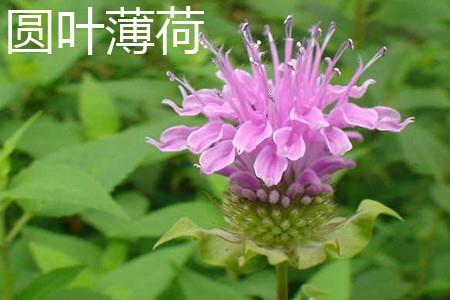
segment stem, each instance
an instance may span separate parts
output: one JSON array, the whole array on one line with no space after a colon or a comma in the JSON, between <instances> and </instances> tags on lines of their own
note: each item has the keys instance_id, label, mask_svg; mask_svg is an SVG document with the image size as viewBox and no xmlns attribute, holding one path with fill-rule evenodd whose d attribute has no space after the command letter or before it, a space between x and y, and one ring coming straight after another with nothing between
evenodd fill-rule
<instances>
[{"instance_id":1,"label":"stem","mask_svg":"<svg viewBox=\"0 0 450 300\"><path fill-rule=\"evenodd\" d=\"M276 273L277 287L277 300L287 300L288 298L288 265L287 261L282 263L275 266Z\"/></svg>"},{"instance_id":2,"label":"stem","mask_svg":"<svg viewBox=\"0 0 450 300\"><path fill-rule=\"evenodd\" d=\"M4 300L13 300L12 281L12 277L9 260L7 245L0 245L0 263L2 267L3 279L2 288Z\"/></svg>"},{"instance_id":3,"label":"stem","mask_svg":"<svg viewBox=\"0 0 450 300\"><path fill-rule=\"evenodd\" d=\"M25 224L32 218L32 215L28 213L24 213L20 218L14 225L13 227L8 234L3 242L4 245L7 246L9 245L20 231Z\"/></svg>"},{"instance_id":4,"label":"stem","mask_svg":"<svg viewBox=\"0 0 450 300\"><path fill-rule=\"evenodd\" d=\"M5 235L6 231L5 217L4 213L8 205L7 201L2 201L0 209L0 264L2 268L3 281L2 284L3 300L13 300L12 282L12 278L9 260L8 250L8 246L4 242Z\"/></svg>"}]
</instances>

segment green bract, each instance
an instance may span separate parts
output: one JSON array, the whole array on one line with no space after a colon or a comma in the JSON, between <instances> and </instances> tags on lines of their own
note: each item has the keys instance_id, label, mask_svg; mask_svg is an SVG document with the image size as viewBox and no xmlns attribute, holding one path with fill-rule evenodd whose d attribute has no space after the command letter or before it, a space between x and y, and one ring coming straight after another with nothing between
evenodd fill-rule
<instances>
[{"instance_id":1,"label":"green bract","mask_svg":"<svg viewBox=\"0 0 450 300\"><path fill-rule=\"evenodd\" d=\"M288 261L290 266L299 269L306 269L317 265L323 262L328 258L341 259L352 257L362 251L370 241L375 220L381 213L400 219L402 219L396 212L380 203L372 200L363 200L359 206L356 213L348 218L332 218L325 222L320 221L312 227L314 234L308 236L301 234L295 242L290 238L289 243L277 243L270 245L263 240L252 240L256 235L245 236L232 228L229 232L221 229L202 229L187 218L182 218L155 244L155 248L173 239L184 237L193 237L199 241L202 259L209 264L228 268L234 271L246 273L260 269L268 263L273 266ZM281 230L280 234L289 234L293 229L274 225L275 230ZM323 199L316 203L310 204L311 207L323 205ZM299 209L295 204L286 209ZM318 212L312 208L307 208L313 211ZM298 232L304 232L305 228Z\"/></svg>"}]
</instances>

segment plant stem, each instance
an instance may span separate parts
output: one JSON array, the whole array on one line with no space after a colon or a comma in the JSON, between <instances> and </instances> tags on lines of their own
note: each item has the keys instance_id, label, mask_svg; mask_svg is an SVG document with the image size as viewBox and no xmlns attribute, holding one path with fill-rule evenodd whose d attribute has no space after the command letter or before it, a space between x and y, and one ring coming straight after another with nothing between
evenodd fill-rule
<instances>
[{"instance_id":1,"label":"plant stem","mask_svg":"<svg viewBox=\"0 0 450 300\"><path fill-rule=\"evenodd\" d=\"M2 268L3 281L2 285L3 285L2 289L4 300L13 300L12 282L12 278L10 266L9 261L8 250L6 245L0 245L0 261Z\"/></svg>"},{"instance_id":2,"label":"plant stem","mask_svg":"<svg viewBox=\"0 0 450 300\"><path fill-rule=\"evenodd\" d=\"M12 278L10 266L9 262L8 247L4 241L6 230L6 226L5 222L4 213L8 205L3 201L1 206L0 215L0 262L2 270L3 280L2 284L3 300L13 300L12 282Z\"/></svg>"},{"instance_id":3,"label":"plant stem","mask_svg":"<svg viewBox=\"0 0 450 300\"><path fill-rule=\"evenodd\" d=\"M287 300L288 298L288 262L284 262L280 264L275 266L276 273L277 289L277 300Z\"/></svg>"},{"instance_id":4,"label":"plant stem","mask_svg":"<svg viewBox=\"0 0 450 300\"><path fill-rule=\"evenodd\" d=\"M32 218L32 215L28 213L25 212L20 218L14 225L12 229L11 229L6 237L3 242L4 245L7 246L13 241L16 236L20 231L25 224Z\"/></svg>"}]
</instances>

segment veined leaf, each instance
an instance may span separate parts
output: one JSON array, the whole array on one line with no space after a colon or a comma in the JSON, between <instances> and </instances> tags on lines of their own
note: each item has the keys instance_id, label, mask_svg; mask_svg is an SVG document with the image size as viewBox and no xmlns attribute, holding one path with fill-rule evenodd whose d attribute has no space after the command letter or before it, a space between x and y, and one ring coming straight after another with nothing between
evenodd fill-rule
<instances>
[{"instance_id":1,"label":"veined leaf","mask_svg":"<svg viewBox=\"0 0 450 300\"><path fill-rule=\"evenodd\" d=\"M133 260L110 273L100 280L97 286L97 290L108 295L117 300L150 300L157 299L160 294L171 285L170 284L176 276L177 272L172 265L180 266L184 264L191 255L193 248L191 244L183 244L185 245L176 246L150 253Z\"/></svg>"},{"instance_id":2,"label":"veined leaf","mask_svg":"<svg viewBox=\"0 0 450 300\"><path fill-rule=\"evenodd\" d=\"M411 168L411 169L420 174L432 175L441 180L449 171L450 161L450 156L448 150L442 142L432 135L432 133L416 124L410 126L401 134L397 136L399 140L401 148L403 152L405 161Z\"/></svg>"},{"instance_id":3,"label":"veined leaf","mask_svg":"<svg viewBox=\"0 0 450 300\"><path fill-rule=\"evenodd\" d=\"M157 137L164 129L178 121L178 118L164 120L156 123L147 124L127 130L121 133L99 141L94 141L68 148L63 149L44 158L44 161L66 165L83 170L95 177L108 191L112 191L114 187L125 179L127 175L138 167L148 155L147 163L155 163L174 155L174 153L163 153L145 143L145 136Z\"/></svg>"},{"instance_id":4,"label":"veined leaf","mask_svg":"<svg viewBox=\"0 0 450 300\"><path fill-rule=\"evenodd\" d=\"M33 123L40 115L40 113L37 113L26 122L9 138L5 142L0 152L0 190L6 187L8 180L10 169L10 163L9 158L10 156L17 146L20 140L25 132Z\"/></svg>"},{"instance_id":5,"label":"veined leaf","mask_svg":"<svg viewBox=\"0 0 450 300\"><path fill-rule=\"evenodd\" d=\"M192 271L186 268L181 268L178 273L177 280L181 290L181 293L185 296L186 300L195 300L199 299L200 294L202 299L221 300L227 300L231 299L236 300L250 300L250 298L245 296L241 291L233 288L227 285L213 280L209 278Z\"/></svg>"},{"instance_id":6,"label":"veined leaf","mask_svg":"<svg viewBox=\"0 0 450 300\"><path fill-rule=\"evenodd\" d=\"M90 175L78 169L66 165L37 162L14 177L9 189L0 193L0 197L8 197L14 200L22 206L24 210L34 215L45 216L65 216L75 214L89 208L101 211L123 218L128 217L122 209L111 197L103 187Z\"/></svg>"},{"instance_id":7,"label":"veined leaf","mask_svg":"<svg viewBox=\"0 0 450 300\"><path fill-rule=\"evenodd\" d=\"M100 139L118 132L120 125L120 121L118 113L111 99L107 93L90 74L85 74L81 88L79 99L79 116L85 128L87 136L93 139Z\"/></svg>"},{"instance_id":8,"label":"veined leaf","mask_svg":"<svg viewBox=\"0 0 450 300\"><path fill-rule=\"evenodd\" d=\"M42 300L49 293L56 291L65 287L69 285L81 271L83 267L70 267L66 268L58 269L45 274L38 277L29 284L25 289L21 291L17 297L17 300Z\"/></svg>"}]
</instances>

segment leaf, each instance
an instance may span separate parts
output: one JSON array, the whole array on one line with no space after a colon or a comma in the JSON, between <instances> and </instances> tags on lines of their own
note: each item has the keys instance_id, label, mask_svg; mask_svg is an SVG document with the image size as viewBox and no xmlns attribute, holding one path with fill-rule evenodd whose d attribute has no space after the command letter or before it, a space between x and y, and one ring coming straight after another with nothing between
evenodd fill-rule
<instances>
[{"instance_id":1,"label":"leaf","mask_svg":"<svg viewBox=\"0 0 450 300\"><path fill-rule=\"evenodd\" d=\"M81 216L83 220L97 229L109 237L115 237L117 231L129 224L134 220L144 215L148 208L148 200L140 194L131 192L127 192L117 196L117 202L129 216L129 221L127 222L122 219L100 211L94 210L87 210L81 213Z\"/></svg>"},{"instance_id":2,"label":"leaf","mask_svg":"<svg viewBox=\"0 0 450 300\"><path fill-rule=\"evenodd\" d=\"M96 289L101 292L110 296L116 300L150 300L157 299L176 277L177 273L172 265L179 266L183 265L191 255L193 248L191 244L186 244L172 247L147 254L133 260L113 271L100 280Z\"/></svg>"},{"instance_id":3,"label":"leaf","mask_svg":"<svg viewBox=\"0 0 450 300\"><path fill-rule=\"evenodd\" d=\"M431 89L417 88L405 87L401 89L398 95L394 96L393 99L392 105L396 108L400 110L412 110L428 108L437 109L450 109L450 99L447 94L445 90L437 89Z\"/></svg>"},{"instance_id":4,"label":"leaf","mask_svg":"<svg viewBox=\"0 0 450 300\"><path fill-rule=\"evenodd\" d=\"M259 297L263 299L271 300L273 298L274 292L276 289L276 282L275 273L271 270L266 270L254 273L249 275L242 280L238 281L235 285L236 285L236 289L244 291L246 295L250 296Z\"/></svg>"},{"instance_id":5,"label":"leaf","mask_svg":"<svg viewBox=\"0 0 450 300\"><path fill-rule=\"evenodd\" d=\"M26 131L40 115L40 113L37 113L29 119L9 138L5 141L3 147L0 152L0 190L4 189L8 183L8 181L10 170L10 159L9 161L10 156L17 146L19 142L23 135Z\"/></svg>"},{"instance_id":6,"label":"leaf","mask_svg":"<svg viewBox=\"0 0 450 300\"><path fill-rule=\"evenodd\" d=\"M58 290L68 286L79 273L83 269L80 267L69 267L55 270L38 277L34 280L23 290L17 295L17 300L39 300L45 298L47 294Z\"/></svg>"},{"instance_id":7,"label":"leaf","mask_svg":"<svg viewBox=\"0 0 450 300\"><path fill-rule=\"evenodd\" d=\"M78 213L88 208L94 209L123 218L127 217L126 213L113 200L105 190L93 177L86 173L77 169L68 166L39 162L24 170L14 177L10 187L7 191L0 192L0 197L9 197L16 201L22 206L24 210L34 215L45 216L65 216Z\"/></svg>"},{"instance_id":8,"label":"leaf","mask_svg":"<svg viewBox=\"0 0 450 300\"><path fill-rule=\"evenodd\" d=\"M331 227L330 233L326 234L322 242L312 243L304 245L299 245L296 250L296 258L292 263L299 269L304 269L312 267L323 262L329 257L343 259L353 257L364 249L369 242L372 236L372 232L375 221L380 214L388 215L401 220L401 218L396 212L380 203L372 200L363 200L359 206L355 215L343 221L339 218L327 225Z\"/></svg>"},{"instance_id":9,"label":"leaf","mask_svg":"<svg viewBox=\"0 0 450 300\"><path fill-rule=\"evenodd\" d=\"M299 300L303 299L303 296L305 296L307 300L308 299L313 298L311 299L316 299L316 297L325 296L329 295L328 293L310 284L303 284L301 287L300 291L298 292L296 297L294 297L294 299Z\"/></svg>"},{"instance_id":10,"label":"leaf","mask_svg":"<svg viewBox=\"0 0 450 300\"><path fill-rule=\"evenodd\" d=\"M72 122L60 122L50 117L44 116L35 122L27 131L18 146L18 149L27 153L36 158L40 158L45 156L60 149L82 143L84 140L83 132L81 127L78 123Z\"/></svg>"},{"instance_id":11,"label":"leaf","mask_svg":"<svg viewBox=\"0 0 450 300\"><path fill-rule=\"evenodd\" d=\"M121 133L102 140L94 141L68 148L62 150L51 154L43 159L45 162L49 162L67 165L72 167L81 169L93 176L104 186L107 191L112 191L116 185L122 182L127 176L130 173L138 167L148 155L147 163L156 163L176 154L173 153L163 153L157 149L145 143L145 136L159 136L160 132L175 122L179 118L173 118L150 124L145 124L135 128L129 129Z\"/></svg>"},{"instance_id":12,"label":"leaf","mask_svg":"<svg viewBox=\"0 0 450 300\"><path fill-rule=\"evenodd\" d=\"M90 74L85 74L83 78L79 99L79 116L85 128L87 136L93 139L100 139L113 134L119 130L120 125L120 121L118 113L112 101L106 91L104 91L94 78Z\"/></svg>"},{"instance_id":13,"label":"leaf","mask_svg":"<svg viewBox=\"0 0 450 300\"><path fill-rule=\"evenodd\" d=\"M53 291L41 299L39 300L62 300L60 299L69 300L112 300L112 298L102 294L95 292L91 290L79 288L72 289L65 289Z\"/></svg>"},{"instance_id":14,"label":"leaf","mask_svg":"<svg viewBox=\"0 0 450 300\"><path fill-rule=\"evenodd\" d=\"M218 209L213 205L205 201L196 201L192 202L180 203L172 205L153 211L122 226L114 228L111 228L112 236L118 237L129 238L157 237L162 235L166 231L179 219L182 217L192 218L195 222L205 227L220 226L223 224L223 218ZM96 222L92 218L91 221Z\"/></svg>"},{"instance_id":15,"label":"leaf","mask_svg":"<svg viewBox=\"0 0 450 300\"><path fill-rule=\"evenodd\" d=\"M315 300L350 300L351 288L350 260L333 261L324 266L316 273L313 276L306 285L302 287L302 290L305 295L309 297L314 297Z\"/></svg>"},{"instance_id":16,"label":"leaf","mask_svg":"<svg viewBox=\"0 0 450 300\"><path fill-rule=\"evenodd\" d=\"M58 234L41 229L30 227L23 228L22 234L31 251L34 261L43 272L46 272L60 268L78 265L92 266L98 264L101 253L100 249L93 244L82 239L71 236L60 234Z\"/></svg>"},{"instance_id":17,"label":"leaf","mask_svg":"<svg viewBox=\"0 0 450 300\"><path fill-rule=\"evenodd\" d=\"M450 185L436 184L431 187L431 191L432 199L434 200L435 204L448 213L450 213Z\"/></svg>"},{"instance_id":18,"label":"leaf","mask_svg":"<svg viewBox=\"0 0 450 300\"><path fill-rule=\"evenodd\" d=\"M38 268L44 273L52 271L61 268L73 267L81 265L78 261L64 253L47 246L32 242L29 243L29 248L32 255Z\"/></svg>"},{"instance_id":19,"label":"leaf","mask_svg":"<svg viewBox=\"0 0 450 300\"><path fill-rule=\"evenodd\" d=\"M180 287L181 293L185 296L186 300L195 300L199 299L199 295L201 295L201 298L207 300L227 300L231 299L236 300L251 300L242 294L239 290L231 288L230 286L220 283L214 280L194 272L186 268L181 268L177 277L177 281Z\"/></svg>"},{"instance_id":20,"label":"leaf","mask_svg":"<svg viewBox=\"0 0 450 300\"><path fill-rule=\"evenodd\" d=\"M420 174L432 175L439 180L443 178L448 173L450 164L450 159L447 147L439 140L433 136L431 132L424 128L420 127L415 123L414 126L410 126L401 134L397 135L400 145L402 151L404 156L405 162L409 165L411 169Z\"/></svg>"},{"instance_id":21,"label":"leaf","mask_svg":"<svg viewBox=\"0 0 450 300\"><path fill-rule=\"evenodd\" d=\"M398 272L384 268L374 268L356 276L354 282L352 293L352 299L357 300L361 299L368 300L388 300L407 299L406 296L411 288L411 284L405 281Z\"/></svg>"},{"instance_id":22,"label":"leaf","mask_svg":"<svg viewBox=\"0 0 450 300\"><path fill-rule=\"evenodd\" d=\"M206 263L215 266L225 267L236 272L249 273L262 268L266 263L262 253L259 255L254 251L258 248L254 247L247 249L245 244L240 239L225 231L218 229L207 230L199 227L187 218L182 218L176 222L158 241L154 246L154 249L165 243L174 239L189 237L195 238L199 243L202 260ZM274 257L279 258L275 254ZM272 253L266 253L269 255Z\"/></svg>"}]
</instances>

